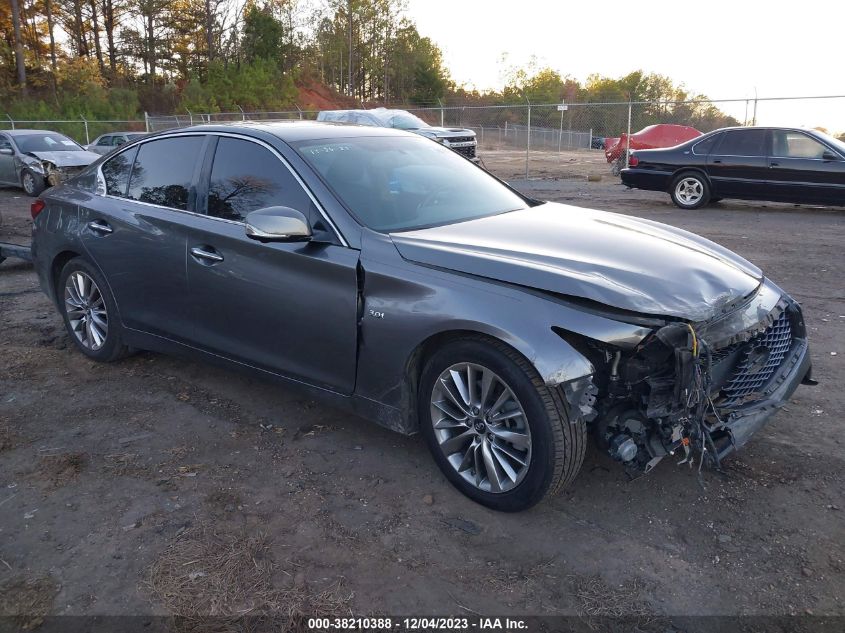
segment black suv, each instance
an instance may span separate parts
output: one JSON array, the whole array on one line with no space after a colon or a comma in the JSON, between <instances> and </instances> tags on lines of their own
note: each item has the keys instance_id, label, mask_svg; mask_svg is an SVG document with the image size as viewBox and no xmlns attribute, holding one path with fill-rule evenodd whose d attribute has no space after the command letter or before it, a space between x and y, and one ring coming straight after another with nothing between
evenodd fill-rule
<instances>
[{"instance_id":1,"label":"black suv","mask_svg":"<svg viewBox=\"0 0 845 633\"><path fill-rule=\"evenodd\" d=\"M621 170L622 183L629 187L668 192L676 205L685 209L694 209L723 198L732 198L826 205L845 205L845 143L816 130L785 128L744 127L720 129L672 148L634 151L631 155L628 168Z\"/></svg>"}]
</instances>

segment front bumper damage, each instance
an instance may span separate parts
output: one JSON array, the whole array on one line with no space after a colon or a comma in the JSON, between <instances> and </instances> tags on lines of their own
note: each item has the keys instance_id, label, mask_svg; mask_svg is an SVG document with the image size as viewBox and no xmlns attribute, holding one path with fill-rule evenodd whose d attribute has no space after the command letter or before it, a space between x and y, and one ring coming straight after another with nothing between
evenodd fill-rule
<instances>
[{"instance_id":1,"label":"front bumper damage","mask_svg":"<svg viewBox=\"0 0 845 633\"><path fill-rule=\"evenodd\" d=\"M659 325L632 350L596 345L591 359L597 370L586 384L583 378L561 387L570 407L570 419L581 419L591 425L598 444L635 476L648 472L666 456L678 456L680 464L719 466L722 459L748 442L789 399L801 383L812 384L811 361L802 311L799 305L770 282L764 281L752 296L723 308L717 316L699 324L676 320Z\"/></svg>"}]
</instances>

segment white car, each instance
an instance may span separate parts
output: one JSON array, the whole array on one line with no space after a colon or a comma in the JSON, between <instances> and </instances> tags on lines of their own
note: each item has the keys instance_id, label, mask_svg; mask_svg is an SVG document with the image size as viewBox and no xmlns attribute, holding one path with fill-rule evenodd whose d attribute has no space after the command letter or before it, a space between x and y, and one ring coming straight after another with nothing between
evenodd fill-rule
<instances>
[{"instance_id":1,"label":"white car","mask_svg":"<svg viewBox=\"0 0 845 633\"><path fill-rule=\"evenodd\" d=\"M113 150L114 148L122 145L129 141L135 140L145 135L145 133L137 132L114 132L112 133L104 134L98 137L91 143L84 148L89 151L104 155Z\"/></svg>"}]
</instances>

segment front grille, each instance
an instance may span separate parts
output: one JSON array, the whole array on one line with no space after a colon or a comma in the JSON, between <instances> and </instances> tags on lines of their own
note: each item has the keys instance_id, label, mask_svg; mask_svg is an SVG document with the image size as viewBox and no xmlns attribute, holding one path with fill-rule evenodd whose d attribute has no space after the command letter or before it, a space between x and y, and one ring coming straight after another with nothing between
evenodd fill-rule
<instances>
[{"instance_id":1,"label":"front grille","mask_svg":"<svg viewBox=\"0 0 845 633\"><path fill-rule=\"evenodd\" d=\"M473 142L476 138L471 136L467 136L465 137L449 137L447 140L451 143L456 143Z\"/></svg>"},{"instance_id":2,"label":"front grille","mask_svg":"<svg viewBox=\"0 0 845 633\"><path fill-rule=\"evenodd\" d=\"M739 362L721 390L724 397L723 405L728 406L740 404L749 396L758 391L766 384L783 361L792 343L792 332L788 315L784 311L770 327L747 342L741 345L742 350ZM755 360L751 355L762 348L766 348L768 356L763 366L755 370L752 366ZM719 354L719 360L737 348L732 345L733 349L727 348L715 352L713 359L715 363Z\"/></svg>"},{"instance_id":3,"label":"front grille","mask_svg":"<svg viewBox=\"0 0 845 633\"><path fill-rule=\"evenodd\" d=\"M456 147L450 148L454 151L470 159L475 158L476 154L476 146L467 146L465 147Z\"/></svg>"}]
</instances>

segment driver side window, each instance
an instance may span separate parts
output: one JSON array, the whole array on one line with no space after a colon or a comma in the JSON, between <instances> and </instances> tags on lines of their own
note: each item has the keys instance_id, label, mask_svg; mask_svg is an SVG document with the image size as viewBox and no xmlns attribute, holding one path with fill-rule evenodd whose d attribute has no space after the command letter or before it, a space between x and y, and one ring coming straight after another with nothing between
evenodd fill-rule
<instances>
[{"instance_id":1,"label":"driver side window","mask_svg":"<svg viewBox=\"0 0 845 633\"><path fill-rule=\"evenodd\" d=\"M787 158L821 159L827 149L823 144L800 132L779 130L773 130L773 156Z\"/></svg>"},{"instance_id":2,"label":"driver side window","mask_svg":"<svg viewBox=\"0 0 845 633\"><path fill-rule=\"evenodd\" d=\"M250 141L226 137L220 137L215 151L208 190L207 214L214 217L242 222L249 212L271 206L285 206L300 211L314 222L315 216L310 197L284 164L268 149Z\"/></svg>"}]
</instances>

